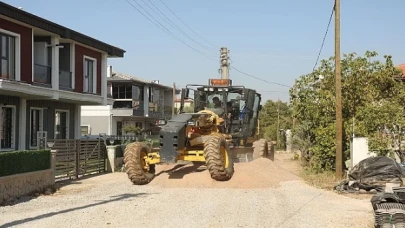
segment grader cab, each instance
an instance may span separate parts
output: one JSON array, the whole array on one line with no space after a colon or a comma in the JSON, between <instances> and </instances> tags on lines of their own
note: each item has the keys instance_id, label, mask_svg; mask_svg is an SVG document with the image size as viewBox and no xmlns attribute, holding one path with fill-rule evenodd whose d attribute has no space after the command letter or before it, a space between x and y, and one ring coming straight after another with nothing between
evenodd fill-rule
<instances>
[{"instance_id":1,"label":"grader cab","mask_svg":"<svg viewBox=\"0 0 405 228\"><path fill-rule=\"evenodd\" d=\"M130 180L136 185L147 184L152 180L155 174L155 165L161 163L174 163L178 161L204 162L213 180L226 181L231 179L234 173L234 162L248 162L259 157L265 157L273 159L274 151L272 144L263 139L259 139L259 125L258 118L261 107L260 102L262 97L254 90L248 89L243 86L232 86L232 81L228 79L210 79L208 85L187 85L181 94L181 105L178 113L160 129L160 147L158 151L152 151L149 145L139 142L131 143L125 148L124 159L127 174ZM185 98L194 100L194 112L184 112L184 102ZM195 94L190 98L190 92Z\"/></svg>"}]
</instances>

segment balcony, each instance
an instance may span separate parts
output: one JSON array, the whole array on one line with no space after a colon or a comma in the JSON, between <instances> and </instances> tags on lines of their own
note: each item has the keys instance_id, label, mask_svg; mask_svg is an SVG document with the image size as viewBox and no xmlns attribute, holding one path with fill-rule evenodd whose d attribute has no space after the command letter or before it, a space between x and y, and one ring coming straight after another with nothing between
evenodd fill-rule
<instances>
[{"instance_id":1,"label":"balcony","mask_svg":"<svg viewBox=\"0 0 405 228\"><path fill-rule=\"evenodd\" d=\"M42 65L38 64L34 64L34 83L43 85L47 85L51 86L51 72L52 68L49 66Z\"/></svg>"},{"instance_id":2,"label":"balcony","mask_svg":"<svg viewBox=\"0 0 405 228\"><path fill-rule=\"evenodd\" d=\"M143 117L144 115L144 110L140 109L133 109L132 116Z\"/></svg>"},{"instance_id":3,"label":"balcony","mask_svg":"<svg viewBox=\"0 0 405 228\"><path fill-rule=\"evenodd\" d=\"M162 119L163 117L162 113L160 112L153 111L149 111L149 117L158 119Z\"/></svg>"},{"instance_id":4,"label":"balcony","mask_svg":"<svg viewBox=\"0 0 405 228\"><path fill-rule=\"evenodd\" d=\"M59 73L59 88L62 89L66 89L71 90L72 88L72 72L63 70L60 70Z\"/></svg>"},{"instance_id":5,"label":"balcony","mask_svg":"<svg viewBox=\"0 0 405 228\"><path fill-rule=\"evenodd\" d=\"M116 100L113 105L112 114L115 116L131 116L144 117L143 102L127 100Z\"/></svg>"}]
</instances>

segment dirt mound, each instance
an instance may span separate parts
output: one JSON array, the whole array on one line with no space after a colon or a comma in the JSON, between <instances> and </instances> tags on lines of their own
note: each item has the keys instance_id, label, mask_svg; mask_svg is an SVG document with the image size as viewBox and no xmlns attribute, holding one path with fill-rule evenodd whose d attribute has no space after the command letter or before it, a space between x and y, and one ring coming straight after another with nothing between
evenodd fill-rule
<instances>
[{"instance_id":1,"label":"dirt mound","mask_svg":"<svg viewBox=\"0 0 405 228\"><path fill-rule=\"evenodd\" d=\"M210 176L204 164L200 165L184 165L180 164L172 165L158 165L156 171L157 175L156 176L149 185L152 185L169 188L240 188L244 189L249 188L261 188L276 187L280 182L294 180L299 180L300 178L268 159L260 158L248 163L235 163L235 172L231 180L224 182L214 181Z\"/></svg>"}]
</instances>

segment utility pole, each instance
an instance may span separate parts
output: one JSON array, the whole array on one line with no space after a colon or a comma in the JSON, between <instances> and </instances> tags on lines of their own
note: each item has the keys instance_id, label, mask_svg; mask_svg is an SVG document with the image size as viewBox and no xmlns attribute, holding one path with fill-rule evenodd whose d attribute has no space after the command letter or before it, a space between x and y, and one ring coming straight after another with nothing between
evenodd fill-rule
<instances>
[{"instance_id":1,"label":"utility pole","mask_svg":"<svg viewBox=\"0 0 405 228\"><path fill-rule=\"evenodd\" d=\"M340 48L340 0L335 0L335 63L336 85L336 179L341 181L342 175L342 127L343 129L342 122L342 111L341 88L341 71Z\"/></svg>"},{"instance_id":2,"label":"utility pole","mask_svg":"<svg viewBox=\"0 0 405 228\"><path fill-rule=\"evenodd\" d=\"M279 148L279 137L280 125L279 127L280 123L279 121L280 117L280 112L279 107L280 101L278 97L277 104L277 116L278 114L277 121L277 145Z\"/></svg>"},{"instance_id":3,"label":"utility pole","mask_svg":"<svg viewBox=\"0 0 405 228\"><path fill-rule=\"evenodd\" d=\"M175 109L176 92L176 85L177 84L173 83L173 93L172 97L173 95L172 108L172 118L174 117Z\"/></svg>"},{"instance_id":4,"label":"utility pole","mask_svg":"<svg viewBox=\"0 0 405 228\"><path fill-rule=\"evenodd\" d=\"M221 74L221 79L229 79L229 58L228 56L229 52L227 48L226 47L222 47L220 50L220 70L219 70Z\"/></svg>"}]
</instances>

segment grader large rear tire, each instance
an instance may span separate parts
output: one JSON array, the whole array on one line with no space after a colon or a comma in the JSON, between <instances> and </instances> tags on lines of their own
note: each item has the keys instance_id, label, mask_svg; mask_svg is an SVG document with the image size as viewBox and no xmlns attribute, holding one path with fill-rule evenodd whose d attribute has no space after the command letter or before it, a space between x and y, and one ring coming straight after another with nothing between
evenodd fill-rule
<instances>
[{"instance_id":1,"label":"grader large rear tire","mask_svg":"<svg viewBox=\"0 0 405 228\"><path fill-rule=\"evenodd\" d=\"M134 142L127 145L125 149L124 155L124 159L126 171L127 174L132 183L136 185L143 185L147 184L154 178L155 174L155 165L147 165L144 158L150 152L150 148L146 144L138 142Z\"/></svg>"},{"instance_id":2,"label":"grader large rear tire","mask_svg":"<svg viewBox=\"0 0 405 228\"><path fill-rule=\"evenodd\" d=\"M229 147L226 142L225 138L218 136L213 136L206 141L204 145L204 154L206 162L207 168L210 174L212 179L219 181L227 181L231 179L234 173L234 166L232 158Z\"/></svg>"},{"instance_id":3,"label":"grader large rear tire","mask_svg":"<svg viewBox=\"0 0 405 228\"><path fill-rule=\"evenodd\" d=\"M253 143L253 160L263 157L264 158L269 158L270 160L274 160L274 147L272 143L271 142L267 142L267 140L263 139L259 139Z\"/></svg>"}]
</instances>

